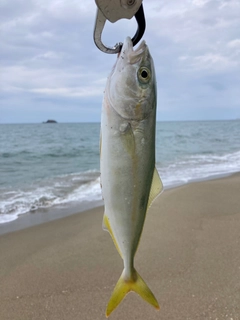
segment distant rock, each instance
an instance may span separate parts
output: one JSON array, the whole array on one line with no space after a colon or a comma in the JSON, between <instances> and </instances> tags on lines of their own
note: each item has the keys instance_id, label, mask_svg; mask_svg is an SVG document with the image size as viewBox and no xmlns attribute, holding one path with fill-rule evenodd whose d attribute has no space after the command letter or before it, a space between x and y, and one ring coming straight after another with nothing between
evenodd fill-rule
<instances>
[{"instance_id":1,"label":"distant rock","mask_svg":"<svg viewBox=\"0 0 240 320\"><path fill-rule=\"evenodd\" d=\"M42 123L57 123L57 121L55 120L48 120L45 122Z\"/></svg>"}]
</instances>

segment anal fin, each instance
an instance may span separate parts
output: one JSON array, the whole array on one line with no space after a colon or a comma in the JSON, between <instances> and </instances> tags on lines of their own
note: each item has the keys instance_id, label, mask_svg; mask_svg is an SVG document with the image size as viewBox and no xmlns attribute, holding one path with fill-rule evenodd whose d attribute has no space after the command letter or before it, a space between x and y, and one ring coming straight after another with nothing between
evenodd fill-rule
<instances>
[{"instance_id":1,"label":"anal fin","mask_svg":"<svg viewBox=\"0 0 240 320\"><path fill-rule=\"evenodd\" d=\"M114 235L110 224L109 219L105 213L104 214L103 220L102 227L104 231L108 231L110 234L117 250L122 259L123 259L122 254L119 247Z\"/></svg>"}]
</instances>

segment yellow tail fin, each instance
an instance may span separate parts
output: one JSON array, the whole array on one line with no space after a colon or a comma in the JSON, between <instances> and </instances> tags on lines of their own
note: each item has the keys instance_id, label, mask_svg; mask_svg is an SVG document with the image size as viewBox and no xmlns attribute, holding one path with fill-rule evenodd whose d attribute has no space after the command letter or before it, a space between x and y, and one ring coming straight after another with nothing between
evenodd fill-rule
<instances>
[{"instance_id":1,"label":"yellow tail fin","mask_svg":"<svg viewBox=\"0 0 240 320\"><path fill-rule=\"evenodd\" d=\"M125 280L124 277L124 270L115 287L111 297L108 303L106 311L106 317L108 317L111 313L120 303L124 298L130 291L134 291L139 294L142 298L157 309L159 310L160 308L158 303L152 292L148 287L144 281L134 268L134 271L130 280Z\"/></svg>"}]
</instances>

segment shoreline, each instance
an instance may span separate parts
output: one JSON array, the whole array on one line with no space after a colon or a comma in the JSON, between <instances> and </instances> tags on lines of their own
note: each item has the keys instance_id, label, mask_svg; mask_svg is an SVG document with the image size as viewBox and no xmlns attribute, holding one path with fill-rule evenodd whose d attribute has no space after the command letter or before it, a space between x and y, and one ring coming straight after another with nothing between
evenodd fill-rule
<instances>
[{"instance_id":1,"label":"shoreline","mask_svg":"<svg viewBox=\"0 0 240 320\"><path fill-rule=\"evenodd\" d=\"M93 201L85 202L80 205L76 203L63 205L44 209L38 209L35 211L19 215L18 218L12 221L0 224L0 236L9 233L21 230L41 224L60 219L73 215L87 211L99 207L104 207L103 199L98 201ZM230 177L236 175L240 174L240 172L233 173L218 174L198 179L193 179L185 183L178 184L164 187L164 191L172 189L180 188L187 185L201 182L222 179Z\"/></svg>"},{"instance_id":2,"label":"shoreline","mask_svg":"<svg viewBox=\"0 0 240 320\"><path fill-rule=\"evenodd\" d=\"M19 215L18 218L12 221L0 224L0 236L9 233L21 230L53 221L71 216L72 215L82 213L89 210L99 207L103 206L103 201L95 201L94 203L90 202L87 202L83 205L79 206L79 204L74 204L70 206L66 204L67 205L57 206L53 207L44 209L37 209L36 211L23 214Z\"/></svg>"},{"instance_id":3,"label":"shoreline","mask_svg":"<svg viewBox=\"0 0 240 320\"><path fill-rule=\"evenodd\" d=\"M134 293L129 294L111 316L113 320L132 319L145 320L145 319L204 320L217 319L240 320L240 255L239 251L240 239L240 173L224 178L197 182L166 190L153 203L147 215L139 247L135 259L135 267L151 289L159 302L161 309L156 311ZM68 320L91 319L100 320L105 319L105 308L123 268L122 261L108 233L102 230L103 207L98 207L93 209L66 217L0 236L0 319L12 319L16 320L29 319Z\"/></svg>"}]
</instances>

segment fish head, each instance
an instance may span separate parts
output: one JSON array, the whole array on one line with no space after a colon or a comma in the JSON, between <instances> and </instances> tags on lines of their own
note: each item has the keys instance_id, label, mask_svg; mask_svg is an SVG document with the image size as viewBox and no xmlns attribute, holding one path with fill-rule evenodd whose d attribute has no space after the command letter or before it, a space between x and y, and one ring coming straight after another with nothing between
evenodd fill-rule
<instances>
[{"instance_id":1,"label":"fish head","mask_svg":"<svg viewBox=\"0 0 240 320\"><path fill-rule=\"evenodd\" d=\"M156 80L153 60L150 54L148 47L143 40L136 50L133 49L133 45L130 37L127 37L118 56L117 60L108 79L107 90L106 90L110 104L121 117L125 119L139 121L148 118L150 114L156 110Z\"/></svg>"}]
</instances>

